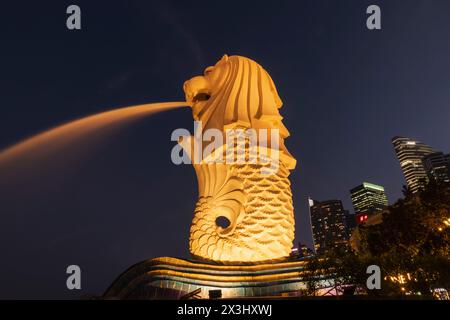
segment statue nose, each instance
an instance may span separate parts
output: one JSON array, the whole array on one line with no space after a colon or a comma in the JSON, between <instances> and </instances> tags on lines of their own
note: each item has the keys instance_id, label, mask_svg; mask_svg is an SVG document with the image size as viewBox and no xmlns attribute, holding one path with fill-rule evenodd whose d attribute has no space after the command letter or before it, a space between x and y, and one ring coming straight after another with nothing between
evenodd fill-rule
<instances>
[{"instance_id":1,"label":"statue nose","mask_svg":"<svg viewBox=\"0 0 450 320\"><path fill-rule=\"evenodd\" d=\"M184 81L183 88L187 101L192 101L197 94L202 93L207 93L208 91L207 86L208 88L207 83L204 77L202 76L196 76L189 80L185 82ZM208 93L208 97L209 99L209 95Z\"/></svg>"},{"instance_id":2,"label":"statue nose","mask_svg":"<svg viewBox=\"0 0 450 320\"><path fill-rule=\"evenodd\" d=\"M194 93L195 90L196 92L196 78L198 77L194 77L184 82L183 87L183 89L186 95Z\"/></svg>"},{"instance_id":3,"label":"statue nose","mask_svg":"<svg viewBox=\"0 0 450 320\"><path fill-rule=\"evenodd\" d=\"M186 81L185 81L183 85L183 90L185 94L186 101L190 102L192 100L194 93L190 85L190 80Z\"/></svg>"},{"instance_id":4,"label":"statue nose","mask_svg":"<svg viewBox=\"0 0 450 320\"><path fill-rule=\"evenodd\" d=\"M190 81L185 81L183 85L183 90L186 95L188 95L188 82Z\"/></svg>"}]
</instances>

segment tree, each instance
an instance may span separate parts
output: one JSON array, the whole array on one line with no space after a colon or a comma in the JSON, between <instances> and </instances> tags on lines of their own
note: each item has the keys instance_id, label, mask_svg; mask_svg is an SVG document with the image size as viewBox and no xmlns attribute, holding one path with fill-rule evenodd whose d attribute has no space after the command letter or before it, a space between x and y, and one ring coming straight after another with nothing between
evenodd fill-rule
<instances>
[{"instance_id":1,"label":"tree","mask_svg":"<svg viewBox=\"0 0 450 320\"><path fill-rule=\"evenodd\" d=\"M343 284L352 284L364 288L367 277L366 270L367 266L374 264L380 266L382 273L382 289L366 291L370 295L400 295L406 292L420 293L424 295L430 295L431 289L438 287L450 288L450 185L431 182L426 188L415 194L406 193L405 198L398 201L383 212L381 223L370 225L364 224L359 226L353 236L353 250L329 251L322 256L315 259L307 268L312 268L319 264L321 269L331 274Z\"/></svg>"}]
</instances>

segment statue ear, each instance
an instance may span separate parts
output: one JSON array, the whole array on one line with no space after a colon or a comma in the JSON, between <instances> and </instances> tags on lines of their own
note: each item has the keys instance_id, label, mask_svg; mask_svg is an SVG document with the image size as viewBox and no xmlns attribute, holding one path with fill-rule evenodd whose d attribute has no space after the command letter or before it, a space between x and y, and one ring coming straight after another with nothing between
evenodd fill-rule
<instances>
[{"instance_id":1,"label":"statue ear","mask_svg":"<svg viewBox=\"0 0 450 320\"><path fill-rule=\"evenodd\" d=\"M227 54L224 54L222 58L221 57L221 61L225 61L224 62L228 61L228 57L229 58Z\"/></svg>"}]
</instances>

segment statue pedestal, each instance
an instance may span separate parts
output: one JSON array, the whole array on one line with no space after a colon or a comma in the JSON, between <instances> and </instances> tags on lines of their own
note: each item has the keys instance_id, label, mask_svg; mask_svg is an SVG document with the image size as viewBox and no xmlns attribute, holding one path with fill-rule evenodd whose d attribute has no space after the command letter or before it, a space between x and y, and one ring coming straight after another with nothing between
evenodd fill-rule
<instances>
[{"instance_id":1,"label":"statue pedestal","mask_svg":"<svg viewBox=\"0 0 450 320\"><path fill-rule=\"evenodd\" d=\"M167 257L146 260L133 266L123 273L110 287L103 296L106 299L168 299L207 298L211 297L232 298L269 297L297 295L300 290L306 290L306 284L302 281L303 269L306 262L300 260L292 261L288 260L258 264L232 265L216 264L207 262L191 261Z\"/></svg>"}]
</instances>

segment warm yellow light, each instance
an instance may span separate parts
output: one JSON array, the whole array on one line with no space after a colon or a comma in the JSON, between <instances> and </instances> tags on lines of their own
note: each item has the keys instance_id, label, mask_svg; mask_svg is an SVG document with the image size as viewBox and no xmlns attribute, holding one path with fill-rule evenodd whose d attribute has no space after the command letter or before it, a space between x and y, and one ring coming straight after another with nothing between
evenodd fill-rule
<instances>
[{"instance_id":1,"label":"warm yellow light","mask_svg":"<svg viewBox=\"0 0 450 320\"><path fill-rule=\"evenodd\" d=\"M215 66L206 68L203 76L197 76L183 84L187 101L192 103L193 116L196 121L200 121L202 132L214 129L226 137L230 129L256 130L260 133L265 130L274 130L280 134L275 140L279 143L279 147L269 148L270 141L264 146L257 144L251 148L246 144L239 149L247 156L253 152L258 155L272 153L279 154L278 168L272 173L264 173L272 164L262 162L260 158L254 163L233 163L216 161L218 155L236 154L236 142L221 141L217 153L207 159L197 162L193 161L198 180L199 196L190 231L190 251L195 256L210 260L224 262L251 262L281 259L290 255L294 237L294 220L292 198L289 177L290 172L295 166L296 161L284 146L284 139L290 135L279 112L282 103L271 77L259 64L245 57L225 55ZM195 156L208 150L209 144L201 146L200 152L195 150L194 138L180 142L187 154ZM220 226L215 222L219 217L228 220L229 224ZM263 138L273 139L270 133Z\"/></svg>"},{"instance_id":2,"label":"warm yellow light","mask_svg":"<svg viewBox=\"0 0 450 320\"><path fill-rule=\"evenodd\" d=\"M62 146L78 140L83 137L87 139L94 132L111 128L125 122L158 112L184 106L189 106L192 104L185 102L168 102L164 103L154 103L115 109L103 112L79 119L56 127L43 132L10 147L0 152L0 163L11 162L18 157L22 156L27 153L33 155L33 159L40 154L50 154Z\"/></svg>"}]
</instances>

